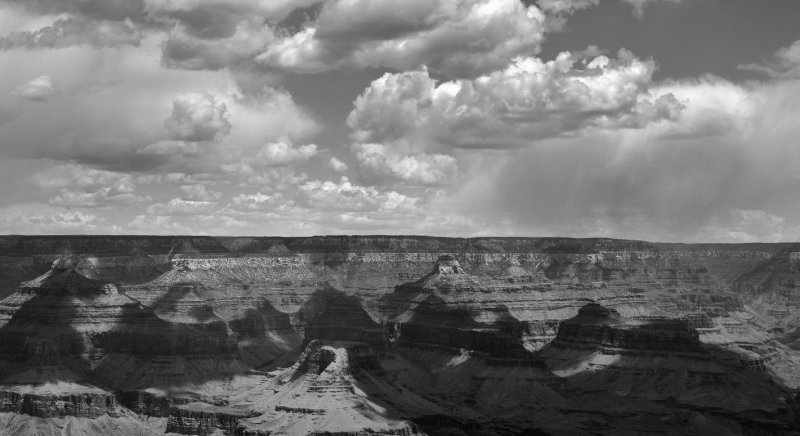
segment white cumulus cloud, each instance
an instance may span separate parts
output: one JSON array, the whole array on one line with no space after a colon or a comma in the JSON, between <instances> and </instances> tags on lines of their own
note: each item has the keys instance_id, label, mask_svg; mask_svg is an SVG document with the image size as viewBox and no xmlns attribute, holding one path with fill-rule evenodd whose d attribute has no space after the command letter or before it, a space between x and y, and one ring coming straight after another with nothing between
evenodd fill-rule
<instances>
[{"instance_id":1,"label":"white cumulus cloud","mask_svg":"<svg viewBox=\"0 0 800 436\"><path fill-rule=\"evenodd\" d=\"M174 98L172 114L165 122L166 127L173 139L197 142L202 141L211 141L219 137L227 135L231 128L226 104L220 101L213 95L209 93L187 93Z\"/></svg>"},{"instance_id":2,"label":"white cumulus cloud","mask_svg":"<svg viewBox=\"0 0 800 436\"><path fill-rule=\"evenodd\" d=\"M318 72L346 65L357 67L376 66L404 69L427 65L432 71L449 76L472 76L501 68L515 56L537 52L543 39L545 15L535 6L525 7L519 0L414 0L399 2L391 0L332 0L324 3L315 21L299 32L276 40L256 59L263 64L294 72Z\"/></svg>"}]
</instances>

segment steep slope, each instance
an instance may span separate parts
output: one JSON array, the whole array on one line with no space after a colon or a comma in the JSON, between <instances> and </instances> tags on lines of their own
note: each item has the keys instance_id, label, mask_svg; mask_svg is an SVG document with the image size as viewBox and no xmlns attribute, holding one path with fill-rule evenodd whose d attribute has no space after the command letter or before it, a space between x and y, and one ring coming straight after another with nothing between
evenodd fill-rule
<instances>
[{"instance_id":1,"label":"steep slope","mask_svg":"<svg viewBox=\"0 0 800 436\"><path fill-rule=\"evenodd\" d=\"M234 398L234 402L246 403L253 410L263 412L255 417L239 420L241 431L262 434L329 434L374 435L408 435L417 434L415 426L400 418L400 412L378 398L390 394L394 402L401 402L419 409L427 405L433 410L439 409L412 393L397 386L391 386L379 379L382 369L374 352L365 344L349 342L331 342L315 340L310 343L299 360L294 366L276 374L272 379L239 397Z\"/></svg>"},{"instance_id":2,"label":"steep slope","mask_svg":"<svg viewBox=\"0 0 800 436\"><path fill-rule=\"evenodd\" d=\"M359 362L350 382L365 394L343 399L346 408L330 415L372 420L384 431L386 422L416 422L426 431L445 427L508 434L543 431L556 434L662 432L729 434L790 431L793 396L778 385L800 386L800 328L795 308L800 250L793 244L662 244L602 239L534 238L336 237L290 238L124 237L0 237L0 295L10 295L0 302L0 399L7 425L24 429L23 416L61 425L110 425L134 411L151 417L144 427L188 433L235 431L239 422L253 418L253 430L324 424L325 418L294 416L292 423L275 421L272 384L277 374L297 374L306 356L292 369L286 369L316 338L350 345L330 345L374 357L378 367ZM314 401L313 392L294 384L289 395ZM580 310L589 302L597 302L609 312L590 309ZM358 416L359 410L375 410L376 416Z\"/></svg>"},{"instance_id":3,"label":"steep slope","mask_svg":"<svg viewBox=\"0 0 800 436\"><path fill-rule=\"evenodd\" d=\"M390 340L408 345L430 345L454 349L462 348L483 351L495 357L525 359L528 354L524 347L523 338L525 324L513 317L505 303L517 299L515 294L522 294L525 289L519 286L515 287L489 280L481 280L466 273L452 256L445 255L439 258L431 272L415 282L398 286L395 292L382 298L389 322Z\"/></svg>"},{"instance_id":4,"label":"steep slope","mask_svg":"<svg viewBox=\"0 0 800 436\"><path fill-rule=\"evenodd\" d=\"M667 404L670 415L680 411L705 414L708 422L713 422L726 432L738 434L771 434L788 433L797 428L798 418L792 392L776 384L758 359L751 360L716 346L704 344L699 340L699 334L684 319L626 319L614 310L592 302L581 308L578 315L561 323L557 338L537 353L537 357L545 362L547 368L566 380L565 392L569 392L571 407L584 412L623 416L631 413L631 399L639 402L633 409L657 414Z\"/></svg>"}]
</instances>

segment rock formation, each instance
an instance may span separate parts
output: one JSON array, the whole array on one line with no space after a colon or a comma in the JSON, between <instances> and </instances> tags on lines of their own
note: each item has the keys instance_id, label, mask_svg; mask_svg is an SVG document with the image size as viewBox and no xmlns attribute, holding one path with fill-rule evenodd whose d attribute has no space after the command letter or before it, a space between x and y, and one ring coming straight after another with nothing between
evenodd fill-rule
<instances>
[{"instance_id":1,"label":"rock formation","mask_svg":"<svg viewBox=\"0 0 800 436\"><path fill-rule=\"evenodd\" d=\"M388 312L394 315L388 317L387 327L391 341L409 345L435 346L457 350L461 348L485 352L494 357L524 359L529 354L524 347L523 335L526 325L511 315L504 299L514 300L514 294L522 293L523 288L509 286L490 280L481 280L467 273L452 256L444 255L438 259L432 272L414 282L401 285L383 299Z\"/></svg>"},{"instance_id":2,"label":"rock formation","mask_svg":"<svg viewBox=\"0 0 800 436\"><path fill-rule=\"evenodd\" d=\"M262 434L283 429L327 430L326 425L349 433L367 432L365 424L382 433L424 431L573 434L699 431L710 434L789 434L797 429L795 389L800 386L800 247L793 244L661 244L603 239L374 237L253 238L161 237L44 237L0 236L0 427L11 435L68 425L108 434L117 426L135 434L190 433Z\"/></svg>"},{"instance_id":3,"label":"rock formation","mask_svg":"<svg viewBox=\"0 0 800 436\"><path fill-rule=\"evenodd\" d=\"M578 315L561 323L556 339L538 352L537 356L553 373L566 380L565 391L573 391L569 402L584 410L587 404L594 408L593 412L624 415L629 413L627 399L636 399L638 410L652 409L652 414L665 413L671 416L679 412L701 414L715 411L705 419L716 426L718 432L747 433L753 430L778 433L791 431L797 424L797 417L788 405L794 401L791 390L777 386L758 359L751 360L716 346L702 343L696 330L684 319L624 319L618 312L592 302L580 309ZM670 405L664 411L664 403Z\"/></svg>"},{"instance_id":4,"label":"rock formation","mask_svg":"<svg viewBox=\"0 0 800 436\"><path fill-rule=\"evenodd\" d=\"M236 400L251 403L253 409L263 413L255 417L240 420L239 424L245 434L313 434L326 432L330 434L412 435L417 433L416 426L399 418L400 413L384 402L377 399L381 391L389 392L396 397L407 397L406 402L419 401L418 407L425 405L426 401L399 387L390 387L378 379L382 370L376 355L366 344L347 342L315 341L310 342L296 364L290 368L278 373L271 379Z\"/></svg>"}]
</instances>

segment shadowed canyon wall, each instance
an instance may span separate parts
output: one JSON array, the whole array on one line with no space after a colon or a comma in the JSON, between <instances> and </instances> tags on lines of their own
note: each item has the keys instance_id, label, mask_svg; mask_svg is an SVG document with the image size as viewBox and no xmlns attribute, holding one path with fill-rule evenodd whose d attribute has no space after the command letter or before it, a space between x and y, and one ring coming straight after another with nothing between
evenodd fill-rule
<instances>
[{"instance_id":1,"label":"shadowed canyon wall","mask_svg":"<svg viewBox=\"0 0 800 436\"><path fill-rule=\"evenodd\" d=\"M430 429L431 422L454 428L500 428L486 422L514 422L517 430L542 431L532 419L552 421L549 432L571 434L605 416L614 416L609 428L643 430L648 424L626 416L627 400L673 401L676 409L661 417L677 420L673 430L706 425L707 431L752 434L760 426L779 433L792 430L791 410L768 398L791 398L800 381L800 244L666 244L604 239L534 238L475 238L322 236L303 238L4 236L0 242L0 412L50 418L98 419L105 415L121 420L144 415L160 419L154 432L267 434L271 431L298 432L328 426L355 435L341 420L382 429L382 434L409 434ZM300 399L324 393L340 406L303 407ZM752 399L729 400L732 393L715 384L740 386ZM702 410L713 402L723 404L719 420ZM608 401L620 403L620 408L608 410ZM684 389L663 388L678 382ZM646 413L661 413L655 404Z\"/></svg>"}]
</instances>

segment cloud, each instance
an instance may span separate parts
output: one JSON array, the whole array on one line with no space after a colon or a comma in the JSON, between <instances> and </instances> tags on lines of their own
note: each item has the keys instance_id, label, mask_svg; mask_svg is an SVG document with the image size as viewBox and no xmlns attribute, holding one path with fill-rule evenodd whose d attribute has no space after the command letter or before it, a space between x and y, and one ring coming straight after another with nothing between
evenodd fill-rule
<instances>
[{"instance_id":1,"label":"cloud","mask_svg":"<svg viewBox=\"0 0 800 436\"><path fill-rule=\"evenodd\" d=\"M736 83L712 76L653 82L656 60L637 58L625 51L610 55L594 47L546 60L537 58L543 39L576 11L597 6L598 0L540 0L532 8L517 0L404 1L362 0L299 1L91 0L11 0L22 19L6 28L0 44L0 94L18 96L0 102L0 169L3 175L0 223L10 231L24 232L278 234L395 233L611 236L648 239L734 241L794 239L800 225L800 157L797 153L798 42L753 67L768 74L761 82ZM344 127L336 111L346 87L374 78L352 105ZM292 76L338 69L364 69L356 75ZM331 96L321 84L330 78L338 88ZM629 0L637 13L653 2ZM24 104L25 97L48 104Z\"/></svg>"},{"instance_id":2,"label":"cloud","mask_svg":"<svg viewBox=\"0 0 800 436\"><path fill-rule=\"evenodd\" d=\"M32 179L35 185L47 191L52 190L59 190L58 194L52 197L48 201L51 205L70 207L106 207L115 204L143 203L151 200L148 196L135 195L136 185L136 179L129 174L102 170L75 164L66 164L49 168L33 175Z\"/></svg>"},{"instance_id":3,"label":"cloud","mask_svg":"<svg viewBox=\"0 0 800 436\"><path fill-rule=\"evenodd\" d=\"M148 155L161 155L165 156L174 155L196 155L202 153L202 148L197 143L193 142L181 141L166 140L154 143L137 150L137 154Z\"/></svg>"},{"instance_id":4,"label":"cloud","mask_svg":"<svg viewBox=\"0 0 800 436\"><path fill-rule=\"evenodd\" d=\"M0 208L0 225L6 233L17 234L94 233L120 233L120 228L108 224L105 219L101 216L80 211L73 211L66 209L38 203L21 203Z\"/></svg>"},{"instance_id":5,"label":"cloud","mask_svg":"<svg viewBox=\"0 0 800 436\"><path fill-rule=\"evenodd\" d=\"M210 202L218 200L221 197L221 193L208 190L204 184L195 184L191 185L184 185L179 188L182 194L182 199L186 200L195 201Z\"/></svg>"},{"instance_id":6,"label":"cloud","mask_svg":"<svg viewBox=\"0 0 800 436\"><path fill-rule=\"evenodd\" d=\"M70 14L96 20L104 20L123 21L127 19L136 19L142 16L144 5L142 0L4 0L5 3L20 6L31 12L42 14Z\"/></svg>"},{"instance_id":7,"label":"cloud","mask_svg":"<svg viewBox=\"0 0 800 436\"><path fill-rule=\"evenodd\" d=\"M190 35L204 39L221 39L231 36L235 31L236 26L245 14L254 10L247 2L209 1L153 0L146 0L145 5L148 15L155 17L174 20Z\"/></svg>"},{"instance_id":8,"label":"cloud","mask_svg":"<svg viewBox=\"0 0 800 436\"><path fill-rule=\"evenodd\" d=\"M354 148L359 165L369 178L376 181L390 179L403 181L415 185L437 185L449 183L455 180L458 170L456 159L452 156L441 154L433 154L399 155L389 150L385 145L371 143L369 144L355 144Z\"/></svg>"},{"instance_id":9,"label":"cloud","mask_svg":"<svg viewBox=\"0 0 800 436\"><path fill-rule=\"evenodd\" d=\"M299 32L276 40L256 59L263 64L288 71L307 73L324 71L344 65L359 68L370 66L395 68L402 70L426 65L431 71L451 77L469 77L502 68L509 60L519 55L537 52L543 39L543 24L545 17L535 6L526 7L518 0L472 0L444 1L415 0L400 2L388 0L333 0L324 3L315 21Z\"/></svg>"},{"instance_id":10,"label":"cloud","mask_svg":"<svg viewBox=\"0 0 800 436\"><path fill-rule=\"evenodd\" d=\"M97 50L75 47L46 51L10 51L0 53L0 68L3 72L0 92L7 95L17 86L46 71L51 73L59 92L58 98L51 98L47 104L7 106L0 101L0 158L41 158L78 162L108 169L148 171L157 168L167 172L210 172L212 165L218 172L220 163L252 153L264 144L286 135L295 140L311 134L320 128L308 112L297 104L286 91L274 88L263 88L249 95L242 95L235 79L228 71L187 71L167 69L160 65L162 35L147 36L141 46Z\"/></svg>"},{"instance_id":11,"label":"cloud","mask_svg":"<svg viewBox=\"0 0 800 436\"><path fill-rule=\"evenodd\" d=\"M13 32L0 38L0 49L4 50L25 49L49 49L76 46L89 46L97 48L108 47L116 47L128 45L136 46L141 42L143 35L139 28L130 21L94 21L84 18L70 18L57 19L52 25L46 26L34 31L23 31Z\"/></svg>"},{"instance_id":12,"label":"cloud","mask_svg":"<svg viewBox=\"0 0 800 436\"><path fill-rule=\"evenodd\" d=\"M733 208L713 216L709 221L700 231L705 237L707 241L720 242L776 242L795 241L800 233L800 226L789 227L785 218L773 215L761 210Z\"/></svg>"},{"instance_id":13,"label":"cloud","mask_svg":"<svg viewBox=\"0 0 800 436\"><path fill-rule=\"evenodd\" d=\"M196 142L203 141L212 141L229 133L231 128L225 103L221 102L213 95L209 93L188 93L176 97L173 101L173 110L171 115L165 122L166 127L173 139Z\"/></svg>"},{"instance_id":14,"label":"cloud","mask_svg":"<svg viewBox=\"0 0 800 436\"><path fill-rule=\"evenodd\" d=\"M137 183L142 184L161 184L165 183L176 184L195 184L199 182L203 176L210 176L207 174L189 174L178 172L172 172L164 174L149 174L138 176L136 179Z\"/></svg>"},{"instance_id":15,"label":"cloud","mask_svg":"<svg viewBox=\"0 0 800 436\"><path fill-rule=\"evenodd\" d=\"M600 0L537 0L536 3L541 9L549 15L550 22L548 26L548 30L562 30L566 20L566 16L570 15L578 11L596 7L600 4ZM643 18L644 12L646 7L651 4L661 2L679 3L684 0L619 0L633 7L633 14L638 18Z\"/></svg>"},{"instance_id":16,"label":"cloud","mask_svg":"<svg viewBox=\"0 0 800 436\"><path fill-rule=\"evenodd\" d=\"M504 69L472 80L456 80L437 83L425 70L388 74L374 81L357 99L347 121L355 141L362 143L383 143L411 137L416 144L436 143L458 148L501 148L518 147L543 138L573 135L583 129L600 126L605 128L634 127L675 117L681 110L680 103L672 97L650 96L645 92L650 83L654 65L652 61L641 61L622 49L615 60L603 55L588 57L561 52L555 60L545 62L537 58L519 58Z\"/></svg>"},{"instance_id":17,"label":"cloud","mask_svg":"<svg viewBox=\"0 0 800 436\"><path fill-rule=\"evenodd\" d=\"M242 193L232 198L232 202L235 207L246 210L259 210L268 208L273 209L279 206L293 206L293 202L286 200L281 193L269 194L264 194L260 192L252 194L246 194Z\"/></svg>"},{"instance_id":18,"label":"cloud","mask_svg":"<svg viewBox=\"0 0 800 436\"><path fill-rule=\"evenodd\" d=\"M791 149L800 130L795 120L799 115L796 99L800 92L800 81L737 84L717 77L667 82L652 87L650 94L669 93L684 106L675 119L667 123L650 124L639 129L604 129L590 134L544 139L525 147L494 154L478 151L462 156L459 162L460 182L433 204L430 213L452 211L483 224L489 233L552 235L599 236L668 241L719 241L792 240L797 239L800 209L794 200L800 186L800 160Z\"/></svg>"},{"instance_id":19,"label":"cloud","mask_svg":"<svg viewBox=\"0 0 800 436\"><path fill-rule=\"evenodd\" d=\"M101 170L81 165L73 164L62 164L34 174L32 178L35 184L40 187L46 189L73 187L85 189L93 189L107 187L116 192L125 193L129 193L134 191L136 186L135 178L128 174L118 172Z\"/></svg>"},{"instance_id":20,"label":"cloud","mask_svg":"<svg viewBox=\"0 0 800 436\"><path fill-rule=\"evenodd\" d=\"M317 146L314 144L295 146L285 137L279 141L266 144L255 158L262 164L268 166L282 166L293 163L304 162L317 154Z\"/></svg>"},{"instance_id":21,"label":"cloud","mask_svg":"<svg viewBox=\"0 0 800 436\"><path fill-rule=\"evenodd\" d=\"M336 173L343 173L348 170L348 166L343 162L335 157L331 157L326 166L328 169Z\"/></svg>"},{"instance_id":22,"label":"cloud","mask_svg":"<svg viewBox=\"0 0 800 436\"><path fill-rule=\"evenodd\" d=\"M171 30L163 48L162 60L167 67L195 70L216 70L251 63L252 59L269 43L275 39L272 29L264 25L263 20L252 18L238 23L230 35L220 39L204 39L191 34L182 28L175 28Z\"/></svg>"},{"instance_id":23,"label":"cloud","mask_svg":"<svg viewBox=\"0 0 800 436\"><path fill-rule=\"evenodd\" d=\"M163 203L155 203L147 207L148 214L157 216L172 215L186 215L201 214L211 212L216 207L217 203L213 201L185 200L180 198L172 198L169 202Z\"/></svg>"},{"instance_id":24,"label":"cloud","mask_svg":"<svg viewBox=\"0 0 800 436\"><path fill-rule=\"evenodd\" d=\"M19 86L12 91L12 94L21 98L36 101L43 102L47 101L56 94L52 78L47 75L42 75L26 83Z\"/></svg>"},{"instance_id":25,"label":"cloud","mask_svg":"<svg viewBox=\"0 0 800 436\"><path fill-rule=\"evenodd\" d=\"M800 40L797 40L788 47L784 47L775 52L769 59L762 63L756 64L739 65L739 69L754 71L763 73L774 78L800 78Z\"/></svg>"},{"instance_id":26,"label":"cloud","mask_svg":"<svg viewBox=\"0 0 800 436\"><path fill-rule=\"evenodd\" d=\"M640 60L622 49L614 59L600 54L598 49L591 47L584 53L561 53L553 60L546 62L537 58L518 58L505 69L472 79L437 81L424 69L399 73L387 73L375 80L356 100L347 120L353 142L352 150L367 181L378 184L399 181L412 185L444 185L454 182L459 174L457 158L451 154L456 149L508 149L529 147L536 142L550 138L578 136L618 129L641 129L653 124L673 123L684 109L684 104L668 91L652 86L653 62Z\"/></svg>"},{"instance_id":27,"label":"cloud","mask_svg":"<svg viewBox=\"0 0 800 436\"><path fill-rule=\"evenodd\" d=\"M270 23L277 23L293 10L312 3L317 0L289 1L222 1L218 0L206 1L146 0L146 15L157 22L164 23L169 30L169 35L163 47L162 61L167 67L197 70L214 70L226 68L247 70L253 63L253 58L262 51L264 47L275 39L274 30Z\"/></svg>"},{"instance_id":28,"label":"cloud","mask_svg":"<svg viewBox=\"0 0 800 436\"><path fill-rule=\"evenodd\" d=\"M600 0L539 0L535 3L545 12L555 14L571 14L580 10L592 8L599 5Z\"/></svg>"},{"instance_id":29,"label":"cloud","mask_svg":"<svg viewBox=\"0 0 800 436\"><path fill-rule=\"evenodd\" d=\"M304 110L297 106L288 93L266 87L258 96L244 96L240 94L218 95L195 93L184 94L174 99L172 113L165 123L167 139L157 141L138 149L136 154L161 158L160 162L180 171L229 172L236 166L243 172L250 174L271 167L296 165L307 161L318 153L316 144L294 145L290 137L301 137L317 130L317 125Z\"/></svg>"},{"instance_id":30,"label":"cloud","mask_svg":"<svg viewBox=\"0 0 800 436\"><path fill-rule=\"evenodd\" d=\"M338 183L330 181L321 181L317 180L306 182L298 187L298 194L303 206L326 211L346 211L361 212L382 210L413 210L416 206L417 199L393 191L387 192L382 192L373 187L355 185L346 177L342 177Z\"/></svg>"},{"instance_id":31,"label":"cloud","mask_svg":"<svg viewBox=\"0 0 800 436\"><path fill-rule=\"evenodd\" d=\"M318 151L316 144L310 144L295 146L289 138L284 136L276 142L270 142L261 146L259 150L252 155L244 155L236 161L222 164L221 169L227 173L243 179L250 185L281 185L298 183L306 178L305 174L295 175L294 166L305 162L317 155Z\"/></svg>"},{"instance_id":32,"label":"cloud","mask_svg":"<svg viewBox=\"0 0 800 436\"><path fill-rule=\"evenodd\" d=\"M220 152L219 160L226 172L235 165L250 167L255 170L272 167L301 163L317 154L317 146L313 144L294 145L294 142L318 132L322 128L313 117L303 108L297 104L288 92L274 88L264 88L261 93L253 96L243 96L235 99L230 107L231 117L235 123L230 135L216 147Z\"/></svg>"},{"instance_id":33,"label":"cloud","mask_svg":"<svg viewBox=\"0 0 800 436\"><path fill-rule=\"evenodd\" d=\"M643 17L645 9L648 5L660 2L678 3L684 0L620 0L632 6L634 15L639 18Z\"/></svg>"},{"instance_id":34,"label":"cloud","mask_svg":"<svg viewBox=\"0 0 800 436\"><path fill-rule=\"evenodd\" d=\"M159 215L136 215L125 227L127 231L139 234L181 235L185 235L206 234L195 226L189 226L176 221L175 217Z\"/></svg>"},{"instance_id":35,"label":"cloud","mask_svg":"<svg viewBox=\"0 0 800 436\"><path fill-rule=\"evenodd\" d=\"M115 193L111 190L106 188L102 188L95 191L81 191L63 190L57 195L49 199L49 203L56 206L75 207L107 207L113 204L140 204L152 201L152 198L148 196L141 196L130 193Z\"/></svg>"},{"instance_id":36,"label":"cloud","mask_svg":"<svg viewBox=\"0 0 800 436\"><path fill-rule=\"evenodd\" d=\"M272 191L281 191L299 184L307 180L309 176L304 172L298 173L293 167L265 167L254 166L245 162L237 162L239 163L225 164L222 165L222 170L232 178L236 180L240 180L240 186L259 186Z\"/></svg>"}]
</instances>

